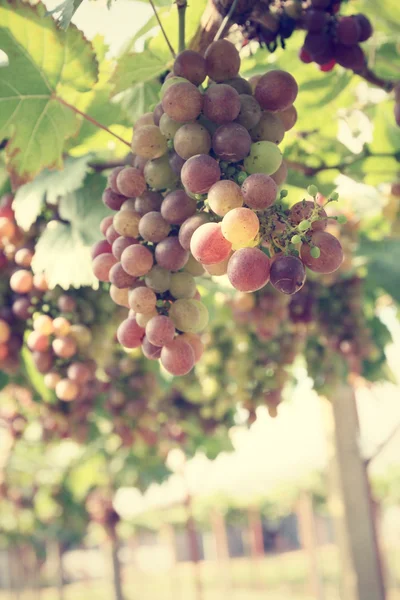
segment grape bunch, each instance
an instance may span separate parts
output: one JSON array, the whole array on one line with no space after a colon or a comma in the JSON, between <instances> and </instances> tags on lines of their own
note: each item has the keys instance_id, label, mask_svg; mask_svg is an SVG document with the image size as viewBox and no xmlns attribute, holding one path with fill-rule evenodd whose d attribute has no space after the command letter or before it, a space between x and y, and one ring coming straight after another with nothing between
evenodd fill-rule
<instances>
[{"instance_id":1,"label":"grape bunch","mask_svg":"<svg viewBox=\"0 0 400 600\"><path fill-rule=\"evenodd\" d=\"M304 44L300 51L300 59L305 63L316 62L322 71L331 71L336 63L357 73L362 72L366 66L366 58L360 44L370 38L373 32L372 26L368 18L362 14L347 16L338 15L340 8L340 1L334 0L311 0L311 4L305 10L302 17L303 26L307 33L305 37Z\"/></svg>"},{"instance_id":2,"label":"grape bunch","mask_svg":"<svg viewBox=\"0 0 400 600\"><path fill-rule=\"evenodd\" d=\"M159 359L164 368L173 375L186 375L202 355L203 345L199 335L207 326L208 314L197 289L195 277L206 274L219 276L226 273L234 288L246 293L258 290L270 282L278 291L292 295L305 283L306 267L318 273L329 273L338 268L344 258L338 239L325 231L327 216L324 208L316 203L316 186L309 187L312 199L299 202L290 209L284 208L281 201L288 193L277 189L286 177L286 167L278 145L296 122L297 114L293 104L298 94L297 82L289 72L273 70L248 82L239 76L240 56L235 46L226 39L211 43L204 56L188 49L179 54L161 89L161 102L136 122L132 142L132 166L118 167L111 172L102 201L116 213L102 221L101 230L105 238L93 247L93 272L100 281L109 282L111 298L119 305L129 309L128 317L118 327L117 338L125 348L141 348L148 359ZM333 193L328 202L338 199Z\"/></svg>"}]
</instances>

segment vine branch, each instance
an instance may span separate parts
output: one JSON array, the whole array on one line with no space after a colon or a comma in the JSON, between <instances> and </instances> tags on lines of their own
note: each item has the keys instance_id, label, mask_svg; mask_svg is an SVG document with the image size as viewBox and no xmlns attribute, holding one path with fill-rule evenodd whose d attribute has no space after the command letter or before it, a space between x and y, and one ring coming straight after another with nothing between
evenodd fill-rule
<instances>
[{"instance_id":1,"label":"vine branch","mask_svg":"<svg viewBox=\"0 0 400 600\"><path fill-rule=\"evenodd\" d=\"M107 127L103 125L96 120L80 110L74 106L70 104L58 96L54 96L54 100L55 99L62 104L77 114L78 114L91 123L97 127L105 131L123 143L130 148L131 147L130 143L125 140L115 133L113 132Z\"/></svg>"},{"instance_id":2,"label":"vine branch","mask_svg":"<svg viewBox=\"0 0 400 600\"><path fill-rule=\"evenodd\" d=\"M331 165L323 164L317 167L312 167L297 161L285 160L288 168L301 173L309 177L312 177L323 171L330 170L337 170L342 171L367 158L386 158L391 157L397 160L396 156L390 153L383 153L373 154L368 151L365 151L354 158L346 159L338 163Z\"/></svg>"},{"instance_id":3,"label":"vine branch","mask_svg":"<svg viewBox=\"0 0 400 600\"><path fill-rule=\"evenodd\" d=\"M187 5L187 0L176 0L178 10L179 28L179 52L184 51L186 46L185 41L185 27L186 19L185 21Z\"/></svg>"},{"instance_id":4,"label":"vine branch","mask_svg":"<svg viewBox=\"0 0 400 600\"><path fill-rule=\"evenodd\" d=\"M163 25L157 11L155 6L153 0L149 0L149 2L151 6L157 21L161 29L163 35L170 51L173 58L175 58L176 55L174 50L170 42Z\"/></svg>"}]
</instances>

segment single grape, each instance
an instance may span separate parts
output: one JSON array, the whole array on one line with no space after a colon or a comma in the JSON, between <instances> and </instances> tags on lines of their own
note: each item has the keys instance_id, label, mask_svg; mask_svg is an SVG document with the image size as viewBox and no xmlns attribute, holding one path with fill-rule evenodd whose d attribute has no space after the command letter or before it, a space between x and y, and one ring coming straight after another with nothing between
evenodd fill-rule
<instances>
[{"instance_id":1,"label":"single grape","mask_svg":"<svg viewBox=\"0 0 400 600\"><path fill-rule=\"evenodd\" d=\"M56 384L55 391L56 395L60 400L65 402L74 401L78 397L79 391L79 386L74 382L67 378L61 380Z\"/></svg>"},{"instance_id":2,"label":"single grape","mask_svg":"<svg viewBox=\"0 0 400 600\"><path fill-rule=\"evenodd\" d=\"M203 154L199 154L188 159L182 169L181 176L182 183L187 190L193 194L206 194L215 182L216 183L221 177L221 172L217 161L210 156Z\"/></svg>"},{"instance_id":3,"label":"single grape","mask_svg":"<svg viewBox=\"0 0 400 600\"><path fill-rule=\"evenodd\" d=\"M15 263L19 266L23 267L24 268L29 268L31 265L34 254L32 250L28 248L20 248L15 254L14 259Z\"/></svg>"},{"instance_id":4,"label":"single grape","mask_svg":"<svg viewBox=\"0 0 400 600\"><path fill-rule=\"evenodd\" d=\"M200 276L204 274L205 270L202 264L197 261L193 256L191 253L188 260L184 268L184 272L185 271L196 277Z\"/></svg>"},{"instance_id":5,"label":"single grape","mask_svg":"<svg viewBox=\"0 0 400 600\"><path fill-rule=\"evenodd\" d=\"M115 229L113 225L110 225L107 230L106 235L106 240L112 245L115 240L119 237L119 234Z\"/></svg>"},{"instance_id":6,"label":"single grape","mask_svg":"<svg viewBox=\"0 0 400 600\"><path fill-rule=\"evenodd\" d=\"M249 131L253 141L269 141L278 144L283 140L285 133L285 128L283 122L279 117L279 113L275 114L264 110L258 123L254 128Z\"/></svg>"},{"instance_id":7,"label":"single grape","mask_svg":"<svg viewBox=\"0 0 400 600\"><path fill-rule=\"evenodd\" d=\"M169 189L174 188L178 178L170 166L168 157L167 155L157 159L148 161L144 170L144 175L147 185L155 190L160 190Z\"/></svg>"},{"instance_id":8,"label":"single grape","mask_svg":"<svg viewBox=\"0 0 400 600\"><path fill-rule=\"evenodd\" d=\"M270 281L274 288L283 293L289 295L294 294L302 288L305 282L306 276L304 265L298 257L294 256L287 256L280 254L272 261L270 272Z\"/></svg>"},{"instance_id":9,"label":"single grape","mask_svg":"<svg viewBox=\"0 0 400 600\"><path fill-rule=\"evenodd\" d=\"M236 90L225 84L212 84L207 90L204 96L204 101L203 112L205 117L211 121L218 124L224 124L233 121L238 117L241 107L240 97Z\"/></svg>"},{"instance_id":10,"label":"single grape","mask_svg":"<svg viewBox=\"0 0 400 600\"><path fill-rule=\"evenodd\" d=\"M154 159L159 158L165 154L168 149L166 137L162 133L159 127L155 125L148 125L142 127L134 132L132 143L132 151L139 156L148 159ZM120 173L117 179L117 184L120 190L122 191L119 183ZM143 193L144 189L136 195Z\"/></svg>"},{"instance_id":11,"label":"single grape","mask_svg":"<svg viewBox=\"0 0 400 600\"><path fill-rule=\"evenodd\" d=\"M249 154L252 141L249 133L245 127L237 123L229 123L219 127L213 135L212 146L215 153L220 159L230 162L238 162L244 159Z\"/></svg>"},{"instance_id":12,"label":"single grape","mask_svg":"<svg viewBox=\"0 0 400 600\"><path fill-rule=\"evenodd\" d=\"M206 68L207 74L212 80L217 82L229 80L237 76L240 68L240 58L239 53L233 44L227 40L221 39L211 43L208 47L205 53Z\"/></svg>"},{"instance_id":13,"label":"single grape","mask_svg":"<svg viewBox=\"0 0 400 600\"><path fill-rule=\"evenodd\" d=\"M201 113L203 106L203 96L196 86L189 82L185 83L178 83L168 88L162 99L162 105L165 112L171 118L178 122L183 123L195 120Z\"/></svg>"},{"instance_id":14,"label":"single grape","mask_svg":"<svg viewBox=\"0 0 400 600\"><path fill-rule=\"evenodd\" d=\"M163 199L162 195L158 192L150 191L145 191L140 197L136 198L135 203L135 209L139 214L143 215L149 212L155 211L159 211L162 203Z\"/></svg>"},{"instance_id":15,"label":"single grape","mask_svg":"<svg viewBox=\"0 0 400 600\"><path fill-rule=\"evenodd\" d=\"M168 317L164 315L157 315L148 322L146 326L146 336L150 343L158 347L165 346L163 345L170 343L174 339L175 335L175 326L172 320Z\"/></svg>"},{"instance_id":16,"label":"single grape","mask_svg":"<svg viewBox=\"0 0 400 600\"><path fill-rule=\"evenodd\" d=\"M197 261L206 265L219 263L228 257L231 251L232 245L224 236L221 229L221 224L217 223L205 223L196 229L192 236L190 246L191 252Z\"/></svg>"},{"instance_id":17,"label":"single grape","mask_svg":"<svg viewBox=\"0 0 400 600\"><path fill-rule=\"evenodd\" d=\"M71 326L70 322L64 317L57 317L53 320L53 324L54 334L59 337L63 337L67 336L70 332Z\"/></svg>"},{"instance_id":18,"label":"single grape","mask_svg":"<svg viewBox=\"0 0 400 600\"><path fill-rule=\"evenodd\" d=\"M61 379L61 375L55 371L51 371L51 372L45 374L44 378L44 382L45 386L49 389L54 390L57 384Z\"/></svg>"},{"instance_id":19,"label":"single grape","mask_svg":"<svg viewBox=\"0 0 400 600\"><path fill-rule=\"evenodd\" d=\"M323 31L326 27L329 21L329 15L326 11L310 9L305 12L304 21L305 29L312 33L319 33Z\"/></svg>"},{"instance_id":20,"label":"single grape","mask_svg":"<svg viewBox=\"0 0 400 600\"><path fill-rule=\"evenodd\" d=\"M126 197L114 191L110 188L106 188L103 194L102 199L104 204L109 208L116 211L119 210L126 199ZM108 217L104 218L101 227L106 227L103 224Z\"/></svg>"},{"instance_id":21,"label":"single grape","mask_svg":"<svg viewBox=\"0 0 400 600\"><path fill-rule=\"evenodd\" d=\"M166 292L169 288L171 275L170 271L162 268L156 264L145 277L145 284L151 289L158 293L162 293Z\"/></svg>"},{"instance_id":22,"label":"single grape","mask_svg":"<svg viewBox=\"0 0 400 600\"><path fill-rule=\"evenodd\" d=\"M153 312L156 307L157 297L153 290L145 286L141 286L134 289L129 293L129 304L131 309L138 313L146 313Z\"/></svg>"},{"instance_id":23,"label":"single grape","mask_svg":"<svg viewBox=\"0 0 400 600\"><path fill-rule=\"evenodd\" d=\"M125 272L120 262L118 262L111 267L109 274L109 280L116 288L121 289L128 288L136 281L136 277L132 276Z\"/></svg>"},{"instance_id":24,"label":"single grape","mask_svg":"<svg viewBox=\"0 0 400 600\"><path fill-rule=\"evenodd\" d=\"M240 207L229 211L223 218L221 225L221 230L224 237L236 247L248 244L258 234L260 226L259 220L256 214L251 209Z\"/></svg>"},{"instance_id":25,"label":"single grape","mask_svg":"<svg viewBox=\"0 0 400 600\"><path fill-rule=\"evenodd\" d=\"M160 98L162 99L170 87L174 86L179 83L188 83L188 80L185 78L177 76L170 72L166 77L160 91Z\"/></svg>"},{"instance_id":26,"label":"single grape","mask_svg":"<svg viewBox=\"0 0 400 600\"><path fill-rule=\"evenodd\" d=\"M297 111L294 105L292 105L287 110L281 111L277 113L277 117L281 120L284 126L285 132L291 130L296 123L297 119Z\"/></svg>"},{"instance_id":27,"label":"single grape","mask_svg":"<svg viewBox=\"0 0 400 600\"><path fill-rule=\"evenodd\" d=\"M183 190L177 190L170 193L165 197L161 206L161 214L166 221L170 224L180 225L196 213L196 201L188 196Z\"/></svg>"},{"instance_id":28,"label":"single grape","mask_svg":"<svg viewBox=\"0 0 400 600\"><path fill-rule=\"evenodd\" d=\"M117 332L117 338L119 342L123 347L128 348L136 348L140 346L145 334L144 328L139 327L135 319L136 318L126 318L119 326Z\"/></svg>"},{"instance_id":29,"label":"single grape","mask_svg":"<svg viewBox=\"0 0 400 600\"><path fill-rule=\"evenodd\" d=\"M135 245L131 245L123 251L121 258L121 263L125 271L129 274L135 277L140 277L147 274L153 266L153 256L149 249L142 245L139 244Z\"/></svg>"},{"instance_id":30,"label":"single grape","mask_svg":"<svg viewBox=\"0 0 400 600\"><path fill-rule=\"evenodd\" d=\"M245 79L239 76L231 79L225 80L224 83L231 86L232 87L240 94L238 95L252 95L252 88L250 83Z\"/></svg>"},{"instance_id":31,"label":"single grape","mask_svg":"<svg viewBox=\"0 0 400 600\"><path fill-rule=\"evenodd\" d=\"M83 385L89 382L92 378L92 371L89 366L84 363L80 362L75 362L69 366L67 371L67 375L70 380L74 381L78 384Z\"/></svg>"},{"instance_id":32,"label":"single grape","mask_svg":"<svg viewBox=\"0 0 400 600\"><path fill-rule=\"evenodd\" d=\"M33 322L33 329L38 332L44 335L48 336L52 334L54 330L53 320L50 316L42 314L35 318Z\"/></svg>"},{"instance_id":33,"label":"single grape","mask_svg":"<svg viewBox=\"0 0 400 600\"><path fill-rule=\"evenodd\" d=\"M210 134L204 126L197 122L193 123L184 124L176 133L174 137L174 147L175 151L181 158L186 160L193 156L200 154L208 154L211 148L211 138Z\"/></svg>"},{"instance_id":34,"label":"single grape","mask_svg":"<svg viewBox=\"0 0 400 600\"><path fill-rule=\"evenodd\" d=\"M111 247L112 248L112 252L115 258L119 261L121 260L122 252L128 247L139 242L137 239L128 237L120 236L113 243Z\"/></svg>"},{"instance_id":35,"label":"single grape","mask_svg":"<svg viewBox=\"0 0 400 600\"><path fill-rule=\"evenodd\" d=\"M290 107L294 102L297 96L298 90L297 82L291 74L285 71L279 70L273 70L268 72L260 78L255 90L255 97L263 110L274 111L281 111Z\"/></svg>"},{"instance_id":36,"label":"single grape","mask_svg":"<svg viewBox=\"0 0 400 600\"><path fill-rule=\"evenodd\" d=\"M99 254L92 262L92 269L95 276L99 281L107 282L109 281L110 273L111 268L117 263L117 260L113 254Z\"/></svg>"},{"instance_id":37,"label":"single grape","mask_svg":"<svg viewBox=\"0 0 400 600\"><path fill-rule=\"evenodd\" d=\"M107 240L102 240L100 241L95 243L92 247L91 251L91 255L92 261L97 256L100 254L104 254L111 253L112 249L111 245L109 244Z\"/></svg>"},{"instance_id":38,"label":"single grape","mask_svg":"<svg viewBox=\"0 0 400 600\"><path fill-rule=\"evenodd\" d=\"M187 374L193 367L195 363L194 351L189 343L179 338L182 336L179 336L166 345L162 348L161 355L161 363L166 370L171 374L175 376L181 376Z\"/></svg>"},{"instance_id":39,"label":"single grape","mask_svg":"<svg viewBox=\"0 0 400 600\"><path fill-rule=\"evenodd\" d=\"M314 201L309 201L303 200L298 202L291 207L289 213L289 221L295 226L299 225L303 220L308 220L310 217L314 209ZM311 227L312 231L323 230L327 227L327 215L324 209L321 206L318 210L318 214L319 220L313 222Z\"/></svg>"},{"instance_id":40,"label":"single grape","mask_svg":"<svg viewBox=\"0 0 400 600\"><path fill-rule=\"evenodd\" d=\"M364 53L361 47L357 45L348 46L337 44L335 48L335 53L334 57L339 65L346 68L351 69L356 73L361 72L365 68L366 62L366 58Z\"/></svg>"},{"instance_id":41,"label":"single grape","mask_svg":"<svg viewBox=\"0 0 400 600\"><path fill-rule=\"evenodd\" d=\"M270 268L270 261L266 254L257 248L242 248L233 254L228 264L227 274L232 285L238 290L242 292L253 292L265 286L269 282Z\"/></svg>"},{"instance_id":42,"label":"single grape","mask_svg":"<svg viewBox=\"0 0 400 600\"><path fill-rule=\"evenodd\" d=\"M144 240L154 243L160 242L167 237L171 229L170 225L163 217L160 212L153 211L142 216L139 223L139 233Z\"/></svg>"},{"instance_id":43,"label":"single grape","mask_svg":"<svg viewBox=\"0 0 400 600\"><path fill-rule=\"evenodd\" d=\"M0 343L4 344L5 343L10 339L11 335L11 331L10 327L7 322L1 319L0 320Z\"/></svg>"},{"instance_id":44,"label":"single grape","mask_svg":"<svg viewBox=\"0 0 400 600\"><path fill-rule=\"evenodd\" d=\"M268 175L275 173L281 165L282 161L282 155L277 145L269 141L263 141L252 144L250 154L244 161L244 165L246 172L250 174L261 173Z\"/></svg>"},{"instance_id":45,"label":"single grape","mask_svg":"<svg viewBox=\"0 0 400 600\"><path fill-rule=\"evenodd\" d=\"M142 115L136 120L135 125L135 130L139 129L141 127L149 125L154 125L154 117L153 112L147 112Z\"/></svg>"},{"instance_id":46,"label":"single grape","mask_svg":"<svg viewBox=\"0 0 400 600\"><path fill-rule=\"evenodd\" d=\"M116 180L116 184L120 194L121 194L129 198L133 198L142 194L146 189L146 183L142 173L137 169L133 167L126 167L119 172Z\"/></svg>"},{"instance_id":47,"label":"single grape","mask_svg":"<svg viewBox=\"0 0 400 600\"><path fill-rule=\"evenodd\" d=\"M359 42L363 42L369 39L373 33L373 29L372 25L370 21L366 16L362 14L354 15L357 20L360 28L360 31Z\"/></svg>"},{"instance_id":48,"label":"single grape","mask_svg":"<svg viewBox=\"0 0 400 600\"><path fill-rule=\"evenodd\" d=\"M52 345L53 352L59 357L65 359L70 358L77 353L77 345L75 341L72 337L67 336L59 338L57 337L53 340Z\"/></svg>"},{"instance_id":49,"label":"single grape","mask_svg":"<svg viewBox=\"0 0 400 600\"><path fill-rule=\"evenodd\" d=\"M241 188L241 190L245 204L254 210L264 210L270 206L275 202L277 195L277 186L272 177L261 173L256 173L247 177Z\"/></svg>"},{"instance_id":50,"label":"single grape","mask_svg":"<svg viewBox=\"0 0 400 600\"><path fill-rule=\"evenodd\" d=\"M192 299L179 299L174 302L171 307L169 312L169 316L178 330L184 332L198 333L206 327L208 322L208 312L205 306L200 301Z\"/></svg>"},{"instance_id":51,"label":"single grape","mask_svg":"<svg viewBox=\"0 0 400 600\"><path fill-rule=\"evenodd\" d=\"M223 217L226 214L231 210L243 206L243 196L240 187L234 182L230 180L220 180L211 187L209 191L207 200L210 208L216 214Z\"/></svg>"},{"instance_id":52,"label":"single grape","mask_svg":"<svg viewBox=\"0 0 400 600\"><path fill-rule=\"evenodd\" d=\"M19 319L23 320L27 320L30 316L30 312L31 304L30 299L26 297L20 297L15 300L12 305L12 311L15 316Z\"/></svg>"},{"instance_id":53,"label":"single grape","mask_svg":"<svg viewBox=\"0 0 400 600\"><path fill-rule=\"evenodd\" d=\"M177 271L183 268L189 257L189 252L184 249L180 244L177 236L171 236L158 243L155 250L155 258L158 265L163 268L170 271Z\"/></svg>"},{"instance_id":54,"label":"single grape","mask_svg":"<svg viewBox=\"0 0 400 600\"><path fill-rule=\"evenodd\" d=\"M319 248L320 252L319 258L313 258L311 254L311 245L303 243L300 250L300 255L303 262L309 269L315 272L326 274L334 272L339 268L343 261L343 251L339 240L332 235L324 231L317 231L311 234L311 243L315 246Z\"/></svg>"},{"instance_id":55,"label":"single grape","mask_svg":"<svg viewBox=\"0 0 400 600\"><path fill-rule=\"evenodd\" d=\"M113 226L116 232L121 236L135 238L139 235L139 223L141 219L141 215L133 209L129 209L119 211L114 217Z\"/></svg>"},{"instance_id":56,"label":"single grape","mask_svg":"<svg viewBox=\"0 0 400 600\"><path fill-rule=\"evenodd\" d=\"M336 36L338 41L342 44L349 46L356 44L359 42L361 35L361 27L357 18L353 16L344 16L338 18L336 22Z\"/></svg>"},{"instance_id":57,"label":"single grape","mask_svg":"<svg viewBox=\"0 0 400 600\"><path fill-rule=\"evenodd\" d=\"M156 360L160 358L162 348L154 345L150 343L147 337L145 336L142 341L141 347L144 355L147 359L152 360Z\"/></svg>"},{"instance_id":58,"label":"single grape","mask_svg":"<svg viewBox=\"0 0 400 600\"><path fill-rule=\"evenodd\" d=\"M112 284L110 287L109 292L110 296L114 303L120 306L124 307L129 308L129 288L119 288Z\"/></svg>"},{"instance_id":59,"label":"single grape","mask_svg":"<svg viewBox=\"0 0 400 600\"><path fill-rule=\"evenodd\" d=\"M323 65L330 61L334 57L335 51L335 47L331 38L324 33L308 33L305 38L304 43L304 48L305 50L317 64Z\"/></svg>"},{"instance_id":60,"label":"single grape","mask_svg":"<svg viewBox=\"0 0 400 600\"><path fill-rule=\"evenodd\" d=\"M192 50L185 50L176 57L173 68L174 74L179 77L182 77L186 79L196 86L201 85L207 76L206 61L204 57L199 53Z\"/></svg>"},{"instance_id":61,"label":"single grape","mask_svg":"<svg viewBox=\"0 0 400 600\"><path fill-rule=\"evenodd\" d=\"M33 283L34 289L43 292L48 291L48 283L46 275L42 272L43 273L36 273L33 277Z\"/></svg>"},{"instance_id":62,"label":"single grape","mask_svg":"<svg viewBox=\"0 0 400 600\"><path fill-rule=\"evenodd\" d=\"M104 237L106 234L107 230L112 224L113 220L113 216L111 215L108 216L103 218L100 224L100 230Z\"/></svg>"},{"instance_id":63,"label":"single grape","mask_svg":"<svg viewBox=\"0 0 400 600\"><path fill-rule=\"evenodd\" d=\"M169 290L171 295L176 299L188 299L193 298L196 292L196 283L194 277L190 274L186 272L180 272L178 273L172 273L171 278Z\"/></svg>"},{"instance_id":64,"label":"single grape","mask_svg":"<svg viewBox=\"0 0 400 600\"><path fill-rule=\"evenodd\" d=\"M177 152L173 151L169 156L169 164L173 172L179 177L181 173L182 168L185 162L185 160L178 155Z\"/></svg>"},{"instance_id":65,"label":"single grape","mask_svg":"<svg viewBox=\"0 0 400 600\"><path fill-rule=\"evenodd\" d=\"M241 103L240 111L235 121L249 130L253 128L257 125L260 120L262 112L261 108L259 104L255 98L251 95L244 94L240 94L240 105Z\"/></svg>"},{"instance_id":66,"label":"single grape","mask_svg":"<svg viewBox=\"0 0 400 600\"><path fill-rule=\"evenodd\" d=\"M179 339L184 341L190 344L194 353L195 362L197 363L201 358L204 351L204 345L200 338L199 334L189 333L188 332L179 336Z\"/></svg>"},{"instance_id":67,"label":"single grape","mask_svg":"<svg viewBox=\"0 0 400 600\"><path fill-rule=\"evenodd\" d=\"M23 269L19 269L11 275L9 284L12 291L18 294L27 294L32 290L33 286L33 276L31 272L27 270Z\"/></svg>"},{"instance_id":68,"label":"single grape","mask_svg":"<svg viewBox=\"0 0 400 600\"><path fill-rule=\"evenodd\" d=\"M39 352L41 351L34 351L32 354L32 358L35 366L39 373L44 374L50 371L53 367L54 360L53 355L51 351Z\"/></svg>"},{"instance_id":69,"label":"single grape","mask_svg":"<svg viewBox=\"0 0 400 600\"><path fill-rule=\"evenodd\" d=\"M177 132L182 126L182 123L177 122L172 119L165 112L160 119L160 129L161 133L165 136L167 140L172 140Z\"/></svg>"}]
</instances>

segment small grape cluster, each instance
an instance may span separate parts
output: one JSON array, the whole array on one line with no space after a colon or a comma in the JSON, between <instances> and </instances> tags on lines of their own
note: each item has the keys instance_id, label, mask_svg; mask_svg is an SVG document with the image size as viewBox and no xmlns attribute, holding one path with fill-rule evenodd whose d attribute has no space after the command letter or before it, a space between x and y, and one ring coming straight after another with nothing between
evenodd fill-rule
<instances>
[{"instance_id":1,"label":"small grape cluster","mask_svg":"<svg viewBox=\"0 0 400 600\"><path fill-rule=\"evenodd\" d=\"M326 72L332 70L336 63L355 72L362 72L366 65L366 58L360 44L371 37L373 30L372 26L368 18L362 14L347 16L341 16L337 14L340 9L340 1L334 0L311 0L311 4L305 10L302 17L303 25L307 32L303 46L300 51L300 59L305 63L315 62L319 65L321 70Z\"/></svg>"},{"instance_id":2,"label":"small grape cluster","mask_svg":"<svg viewBox=\"0 0 400 600\"><path fill-rule=\"evenodd\" d=\"M314 200L300 202L289 210L281 205L287 191L277 192L286 175L286 168L278 145L296 122L297 114L294 104L299 88L291 74L280 70L273 70L248 82L239 76L240 57L235 45L223 39L211 43L204 56L188 49L177 56L173 69L162 86L160 103L136 122L132 142L133 166L117 167L109 176L109 184L103 195L103 202L117 214L105 218L100 227L105 238L93 247L93 271L99 280L111 283L110 294L115 303L130 309L128 317L118 328L117 338L125 348L141 347L146 358L159 359L164 368L173 375L186 375L202 355L203 346L199 335L208 323L208 311L201 301L194 277L204 274L221 275L226 273L233 287L243 292L252 292L265 286L270 281L281 293L292 294L302 287L306 278L305 267L320 273L332 272L341 264L343 256L340 244L335 237L324 231L327 222L325 210L316 201L317 190L313 185L308 188ZM337 200L337 194L332 194L328 201ZM208 76L208 86L202 86Z\"/></svg>"}]
</instances>

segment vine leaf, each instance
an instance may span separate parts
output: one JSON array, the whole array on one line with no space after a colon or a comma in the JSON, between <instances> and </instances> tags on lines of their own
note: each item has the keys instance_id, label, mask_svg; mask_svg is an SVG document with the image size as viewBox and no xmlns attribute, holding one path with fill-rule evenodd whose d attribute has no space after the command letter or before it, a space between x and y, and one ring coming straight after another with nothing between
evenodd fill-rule
<instances>
[{"instance_id":1,"label":"vine leaf","mask_svg":"<svg viewBox=\"0 0 400 600\"><path fill-rule=\"evenodd\" d=\"M380 287L393 297L398 302L400 302L400 289L398 283L400 276L400 240L396 238L384 238L386 239L377 241L365 239L361 240L357 254L367 260L367 267L368 271L367 282L374 288Z\"/></svg>"},{"instance_id":2,"label":"vine leaf","mask_svg":"<svg viewBox=\"0 0 400 600\"><path fill-rule=\"evenodd\" d=\"M101 203L101 195L106 185L105 177L97 174L87 176L83 187L62 197L59 203L59 213L63 222L54 220L49 222L36 247L32 267L35 272L45 272L51 289L58 284L63 288L87 286L98 287L98 282L93 274L91 266L91 245L101 238L99 226L102 219L112 212Z\"/></svg>"},{"instance_id":3,"label":"vine leaf","mask_svg":"<svg viewBox=\"0 0 400 600\"><path fill-rule=\"evenodd\" d=\"M153 80L167 70L168 67L169 55L156 55L148 50L142 53L129 53L122 56L119 60L116 68L112 76L111 81L114 85L112 94L115 95L127 89L136 84Z\"/></svg>"},{"instance_id":4,"label":"vine leaf","mask_svg":"<svg viewBox=\"0 0 400 600\"><path fill-rule=\"evenodd\" d=\"M88 163L93 156L89 154L79 158L67 157L64 163L64 168L60 171L51 171L47 169L43 170L33 181L20 187L16 193L13 204L16 220L19 226L28 231L40 214L46 200L48 204L55 205L58 203L58 198L76 190L82 185L88 170Z\"/></svg>"},{"instance_id":5,"label":"vine leaf","mask_svg":"<svg viewBox=\"0 0 400 600\"><path fill-rule=\"evenodd\" d=\"M156 81L147 81L138 83L117 95L115 99L121 106L131 121L133 123L149 109L147 108L159 102L159 93L162 85Z\"/></svg>"},{"instance_id":6,"label":"vine leaf","mask_svg":"<svg viewBox=\"0 0 400 600\"><path fill-rule=\"evenodd\" d=\"M55 16L57 24L61 29L66 30L69 26L71 22L72 17L83 1L84 0L65 0L62 2L49 12L47 13Z\"/></svg>"},{"instance_id":7,"label":"vine leaf","mask_svg":"<svg viewBox=\"0 0 400 600\"><path fill-rule=\"evenodd\" d=\"M58 102L57 95L64 90L73 89L80 92L88 92L97 81L98 65L92 46L75 26L71 26L67 32L60 31L52 17L47 15L45 6L40 2L33 7L18 0L9 4L6 0L0 0L0 48L8 56L8 66L3 66L0 71L0 139L9 138L6 150L9 171L14 188L30 180L43 168L61 168L64 141L77 133L80 122L72 111Z\"/></svg>"}]
</instances>

